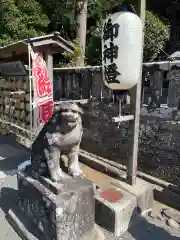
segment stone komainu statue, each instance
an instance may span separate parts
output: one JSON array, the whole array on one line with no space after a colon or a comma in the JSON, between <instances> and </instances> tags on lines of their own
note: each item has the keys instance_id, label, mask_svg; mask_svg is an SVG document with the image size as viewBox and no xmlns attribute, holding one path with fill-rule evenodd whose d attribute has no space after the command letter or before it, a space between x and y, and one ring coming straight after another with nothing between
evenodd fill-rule
<instances>
[{"instance_id":1,"label":"stone komainu statue","mask_svg":"<svg viewBox=\"0 0 180 240\"><path fill-rule=\"evenodd\" d=\"M69 173L74 177L83 176L83 172L80 168L78 159L79 155L79 151L80 143L82 138L83 130L82 125L81 114L83 113L81 108L79 108L77 104L71 103L63 103L57 107L56 107L52 117L45 125L35 140L32 146L31 161L32 165L32 172L35 178L42 176L49 177L52 181L56 182L60 181L63 177L63 173L60 166L61 156L65 154L68 158L68 165Z\"/></svg>"}]
</instances>

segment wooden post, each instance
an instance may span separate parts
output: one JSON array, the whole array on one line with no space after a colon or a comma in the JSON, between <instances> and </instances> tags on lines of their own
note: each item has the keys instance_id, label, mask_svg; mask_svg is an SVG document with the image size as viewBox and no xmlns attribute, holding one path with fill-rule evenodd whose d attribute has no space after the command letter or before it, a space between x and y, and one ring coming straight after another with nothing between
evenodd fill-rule
<instances>
[{"instance_id":1,"label":"wooden post","mask_svg":"<svg viewBox=\"0 0 180 240\"><path fill-rule=\"evenodd\" d=\"M140 121L140 113L141 99L141 95L142 75L142 67L141 70L140 79L138 83L135 87L131 89L130 93L131 99L131 103L133 110L133 114L135 114L135 120L130 124L130 128L134 134L132 144L132 150L129 160L127 168L127 182L131 185L137 184L136 183L137 168L138 148L139 131ZM139 10L139 14L141 18L143 24L143 28L144 28L145 22L146 0L139 0L139 4L138 8ZM142 45L142 64L143 62L143 52L144 42Z\"/></svg>"},{"instance_id":2,"label":"wooden post","mask_svg":"<svg viewBox=\"0 0 180 240\"><path fill-rule=\"evenodd\" d=\"M44 56L45 54L45 59L47 66L49 75L52 82L52 87L53 85L53 78L54 80L53 73L53 56L50 50L51 49L48 49L46 50ZM53 92L54 94L54 91Z\"/></svg>"}]
</instances>

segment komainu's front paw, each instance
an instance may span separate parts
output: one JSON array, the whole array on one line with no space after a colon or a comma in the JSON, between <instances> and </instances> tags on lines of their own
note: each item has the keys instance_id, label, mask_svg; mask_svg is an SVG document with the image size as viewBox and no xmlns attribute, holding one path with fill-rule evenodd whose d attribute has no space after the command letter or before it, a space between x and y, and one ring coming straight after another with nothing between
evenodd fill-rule
<instances>
[{"instance_id":1,"label":"komainu's front paw","mask_svg":"<svg viewBox=\"0 0 180 240\"><path fill-rule=\"evenodd\" d=\"M63 179L64 175L62 171L62 170L59 169L59 170L51 174L51 180L54 182L59 182Z\"/></svg>"},{"instance_id":2,"label":"komainu's front paw","mask_svg":"<svg viewBox=\"0 0 180 240\"><path fill-rule=\"evenodd\" d=\"M72 177L77 178L77 177L84 178L85 176L83 172L80 168L80 167L75 168L71 167L69 169L69 173Z\"/></svg>"}]
</instances>

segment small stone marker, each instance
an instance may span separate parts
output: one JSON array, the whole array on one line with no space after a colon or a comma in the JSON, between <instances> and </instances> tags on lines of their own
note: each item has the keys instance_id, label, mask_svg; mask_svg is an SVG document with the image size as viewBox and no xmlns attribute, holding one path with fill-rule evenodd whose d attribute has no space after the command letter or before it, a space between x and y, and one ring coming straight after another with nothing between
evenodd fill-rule
<instances>
[{"instance_id":1,"label":"small stone marker","mask_svg":"<svg viewBox=\"0 0 180 240\"><path fill-rule=\"evenodd\" d=\"M174 220L171 218L167 220L167 225L172 228L177 229L179 229L180 225Z\"/></svg>"},{"instance_id":2,"label":"small stone marker","mask_svg":"<svg viewBox=\"0 0 180 240\"><path fill-rule=\"evenodd\" d=\"M174 209L168 208L169 209L165 209L162 211L162 215L168 218L171 218L180 224L180 212Z\"/></svg>"},{"instance_id":3,"label":"small stone marker","mask_svg":"<svg viewBox=\"0 0 180 240\"><path fill-rule=\"evenodd\" d=\"M120 236L125 233L131 224L132 220L137 214L137 202L136 197L125 191L125 190L112 187L112 188L103 189L99 189L95 191L95 197L96 201L95 203L96 207L95 216L95 221L98 225L107 230L112 232L116 236Z\"/></svg>"}]
</instances>

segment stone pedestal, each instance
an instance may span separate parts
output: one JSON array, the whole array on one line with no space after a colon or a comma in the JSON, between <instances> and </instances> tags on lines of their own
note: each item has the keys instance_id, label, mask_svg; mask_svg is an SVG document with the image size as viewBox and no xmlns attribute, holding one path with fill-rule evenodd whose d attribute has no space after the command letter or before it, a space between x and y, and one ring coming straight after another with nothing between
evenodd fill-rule
<instances>
[{"instance_id":1,"label":"stone pedestal","mask_svg":"<svg viewBox=\"0 0 180 240\"><path fill-rule=\"evenodd\" d=\"M95 210L93 184L89 181L84 179L73 179L67 175L66 175L61 184L55 184L48 179L42 178L38 181L29 176L19 172L17 175L18 179L18 190L19 194L18 203L18 207L21 213L39 232L43 240L80 240L83 236L92 231L93 233L94 223L94 214ZM11 211L10 215L11 221L16 221L16 229L18 224ZM31 237L26 239L40 239ZM28 235L26 232L24 235Z\"/></svg>"}]
</instances>

